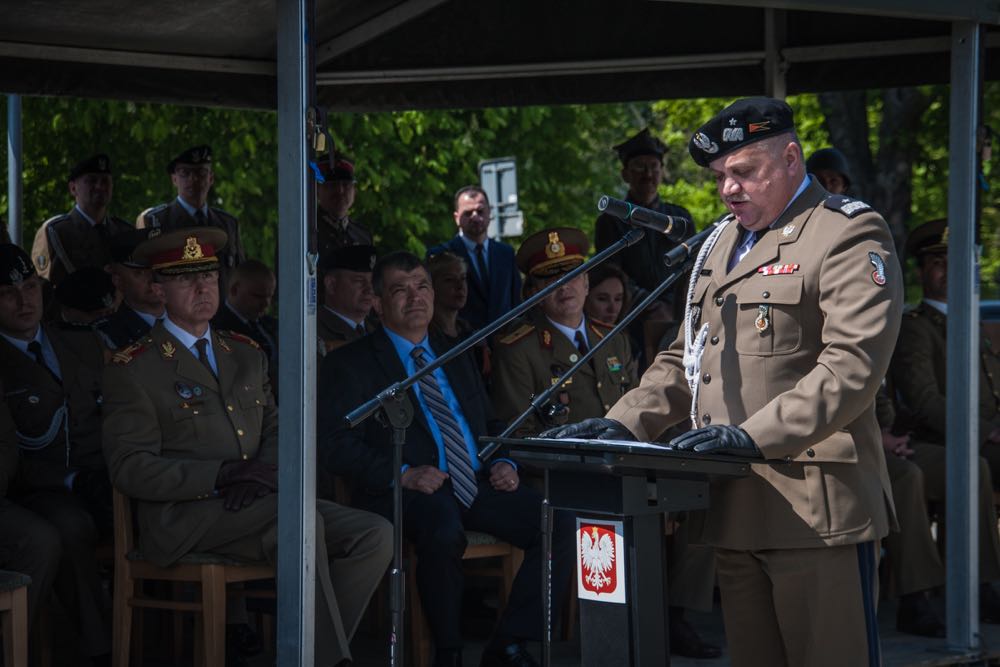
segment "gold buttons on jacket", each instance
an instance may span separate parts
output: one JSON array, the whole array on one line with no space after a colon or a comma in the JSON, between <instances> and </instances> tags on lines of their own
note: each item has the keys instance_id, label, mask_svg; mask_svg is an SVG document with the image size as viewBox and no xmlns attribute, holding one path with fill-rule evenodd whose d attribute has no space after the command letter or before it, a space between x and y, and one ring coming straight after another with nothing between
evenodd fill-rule
<instances>
[{"instance_id":1,"label":"gold buttons on jacket","mask_svg":"<svg viewBox=\"0 0 1000 667\"><path fill-rule=\"evenodd\" d=\"M229 412L233 412L234 411L234 407L231 405L227 405L227 409Z\"/></svg>"},{"instance_id":2,"label":"gold buttons on jacket","mask_svg":"<svg viewBox=\"0 0 1000 667\"><path fill-rule=\"evenodd\" d=\"M725 299L721 296L717 296L715 299L715 304L718 306L722 306Z\"/></svg>"},{"instance_id":3,"label":"gold buttons on jacket","mask_svg":"<svg viewBox=\"0 0 1000 667\"><path fill-rule=\"evenodd\" d=\"M243 429L237 429L237 435L241 437L245 435L245 433Z\"/></svg>"}]
</instances>

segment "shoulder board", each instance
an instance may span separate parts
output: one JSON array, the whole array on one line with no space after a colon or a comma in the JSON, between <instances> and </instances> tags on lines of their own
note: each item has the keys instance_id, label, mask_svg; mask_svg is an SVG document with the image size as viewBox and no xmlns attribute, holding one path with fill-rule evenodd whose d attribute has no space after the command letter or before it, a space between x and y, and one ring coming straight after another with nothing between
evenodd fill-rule
<instances>
[{"instance_id":1,"label":"shoulder board","mask_svg":"<svg viewBox=\"0 0 1000 667\"><path fill-rule=\"evenodd\" d=\"M210 212L222 218L231 220L238 223L238 219L232 214L228 212L221 209L210 207Z\"/></svg>"},{"instance_id":2,"label":"shoulder board","mask_svg":"<svg viewBox=\"0 0 1000 667\"><path fill-rule=\"evenodd\" d=\"M849 218L853 218L863 213L874 210L868 204L860 200L855 199L842 195L830 195L825 199L824 204L825 208L836 211Z\"/></svg>"},{"instance_id":3,"label":"shoulder board","mask_svg":"<svg viewBox=\"0 0 1000 667\"><path fill-rule=\"evenodd\" d=\"M591 320L590 324L590 328L592 332L600 338L604 337L613 326L598 320Z\"/></svg>"},{"instance_id":4,"label":"shoulder board","mask_svg":"<svg viewBox=\"0 0 1000 667\"><path fill-rule=\"evenodd\" d=\"M522 339L535 330L535 326L531 324L525 324L499 340L500 344L510 345Z\"/></svg>"},{"instance_id":5,"label":"shoulder board","mask_svg":"<svg viewBox=\"0 0 1000 667\"><path fill-rule=\"evenodd\" d=\"M220 336L249 345L257 349L261 349L259 344L251 338L242 334L234 332L230 330L225 330L219 329L218 333Z\"/></svg>"},{"instance_id":6,"label":"shoulder board","mask_svg":"<svg viewBox=\"0 0 1000 667\"><path fill-rule=\"evenodd\" d=\"M168 202L145 209L139 214L139 218L155 217L161 215L169 208L170 204Z\"/></svg>"},{"instance_id":7,"label":"shoulder board","mask_svg":"<svg viewBox=\"0 0 1000 667\"><path fill-rule=\"evenodd\" d=\"M62 213L64 214L57 215L50 218L43 223L41 227L49 226L70 219L70 213Z\"/></svg>"},{"instance_id":8,"label":"shoulder board","mask_svg":"<svg viewBox=\"0 0 1000 667\"><path fill-rule=\"evenodd\" d=\"M116 351L112 356L113 363L120 364L128 364L136 357L147 349L144 341L140 342L136 342L129 346Z\"/></svg>"}]
</instances>

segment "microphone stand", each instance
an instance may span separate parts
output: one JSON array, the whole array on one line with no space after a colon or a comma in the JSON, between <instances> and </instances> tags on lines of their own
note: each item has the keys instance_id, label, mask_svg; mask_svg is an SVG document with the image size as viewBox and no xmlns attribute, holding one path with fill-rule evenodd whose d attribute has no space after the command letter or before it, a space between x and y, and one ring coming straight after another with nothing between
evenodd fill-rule
<instances>
[{"instance_id":1,"label":"microphone stand","mask_svg":"<svg viewBox=\"0 0 1000 667\"><path fill-rule=\"evenodd\" d=\"M534 412L544 417L542 408L565 383L570 378L616 335L622 331L665 291L669 288L688 270L693 255L714 229L714 225L664 254L663 260L666 266L676 268L599 341L584 354L547 389L532 399L531 404L517 417L508 426L497 438L506 438ZM548 475L546 475L545 490L542 506L542 538L543 558L542 593L543 607L542 614L546 624L542 637L542 667L551 667L551 640L552 604L551 597L552 537L553 511L548 499ZM500 448L500 443L495 440L486 444L477 457L484 463Z\"/></svg>"},{"instance_id":2,"label":"microphone stand","mask_svg":"<svg viewBox=\"0 0 1000 667\"><path fill-rule=\"evenodd\" d=\"M494 321L486 325L413 375L391 385L346 415L345 420L352 429L377 412L383 421L392 427L393 459L393 531L394 545L390 597L391 616L389 664L393 667L403 667L403 646L405 595L404 585L402 521L402 449L406 439L406 429L412 424L413 408L406 391L427 375L448 363L534 306L555 290L603 262L623 249L638 242L646 234L642 229L629 229L621 239L560 278Z\"/></svg>"}]
</instances>

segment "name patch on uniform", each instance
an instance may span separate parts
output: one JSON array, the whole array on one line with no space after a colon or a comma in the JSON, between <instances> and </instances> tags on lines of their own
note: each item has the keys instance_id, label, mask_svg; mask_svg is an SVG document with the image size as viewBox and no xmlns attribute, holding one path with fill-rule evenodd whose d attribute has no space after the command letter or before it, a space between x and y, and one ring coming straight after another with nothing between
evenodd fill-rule
<instances>
[{"instance_id":1,"label":"name patch on uniform","mask_svg":"<svg viewBox=\"0 0 1000 667\"><path fill-rule=\"evenodd\" d=\"M800 268L800 264L775 264L773 265L763 266L758 268L757 272L764 276L777 275L792 274Z\"/></svg>"},{"instance_id":2,"label":"name patch on uniform","mask_svg":"<svg viewBox=\"0 0 1000 667\"><path fill-rule=\"evenodd\" d=\"M610 372L620 372L622 368L622 364L617 356L611 356L606 359L607 366Z\"/></svg>"}]
</instances>

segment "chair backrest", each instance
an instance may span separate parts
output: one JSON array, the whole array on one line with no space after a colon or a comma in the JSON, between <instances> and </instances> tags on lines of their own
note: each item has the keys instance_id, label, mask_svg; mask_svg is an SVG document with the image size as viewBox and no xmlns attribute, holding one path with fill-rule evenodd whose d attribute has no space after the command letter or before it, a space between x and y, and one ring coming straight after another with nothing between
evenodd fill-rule
<instances>
[{"instance_id":1,"label":"chair backrest","mask_svg":"<svg viewBox=\"0 0 1000 667\"><path fill-rule=\"evenodd\" d=\"M114 553L115 561L124 560L128 554L135 549L135 531L132 510L132 501L114 487L113 494Z\"/></svg>"}]
</instances>

